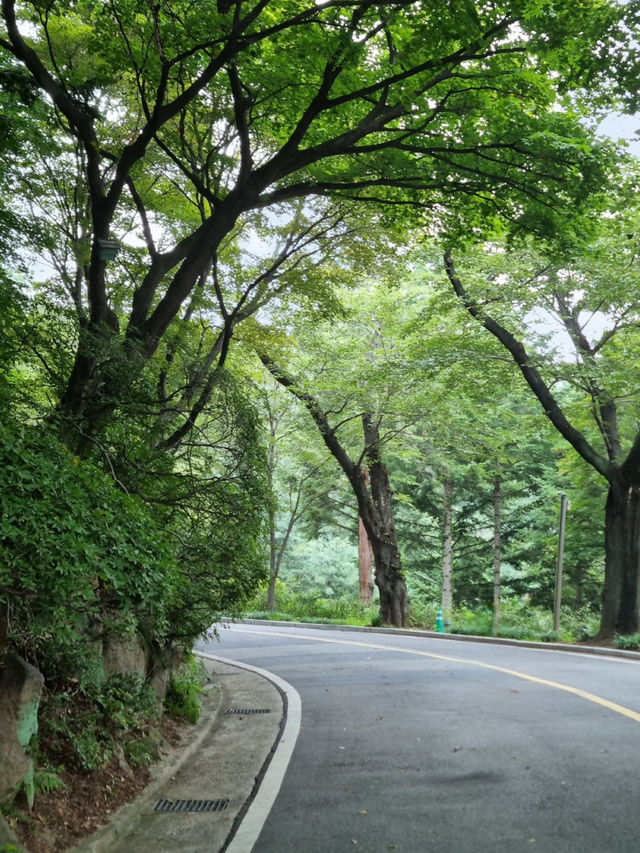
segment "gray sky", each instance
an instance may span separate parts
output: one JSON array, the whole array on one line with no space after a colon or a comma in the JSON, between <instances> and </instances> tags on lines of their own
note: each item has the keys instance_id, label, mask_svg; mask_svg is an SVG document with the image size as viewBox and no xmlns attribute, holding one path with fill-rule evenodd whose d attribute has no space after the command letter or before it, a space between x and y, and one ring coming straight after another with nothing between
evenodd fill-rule
<instances>
[{"instance_id":1,"label":"gray sky","mask_svg":"<svg viewBox=\"0 0 640 853\"><path fill-rule=\"evenodd\" d=\"M602 121L598 128L598 133L604 136L608 136L615 139L621 139L627 142L629 146L629 150L636 156L640 156L640 135L636 133L640 128L640 117L620 114L612 114Z\"/></svg>"}]
</instances>

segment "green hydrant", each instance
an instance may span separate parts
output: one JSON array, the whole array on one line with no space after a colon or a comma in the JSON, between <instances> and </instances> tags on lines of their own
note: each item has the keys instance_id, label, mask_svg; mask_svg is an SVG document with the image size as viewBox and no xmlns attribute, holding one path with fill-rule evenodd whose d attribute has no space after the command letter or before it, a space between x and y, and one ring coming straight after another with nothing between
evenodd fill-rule
<instances>
[{"instance_id":1,"label":"green hydrant","mask_svg":"<svg viewBox=\"0 0 640 853\"><path fill-rule=\"evenodd\" d=\"M439 608L437 614L435 623L436 631L442 633L444 629L443 615L442 608Z\"/></svg>"}]
</instances>

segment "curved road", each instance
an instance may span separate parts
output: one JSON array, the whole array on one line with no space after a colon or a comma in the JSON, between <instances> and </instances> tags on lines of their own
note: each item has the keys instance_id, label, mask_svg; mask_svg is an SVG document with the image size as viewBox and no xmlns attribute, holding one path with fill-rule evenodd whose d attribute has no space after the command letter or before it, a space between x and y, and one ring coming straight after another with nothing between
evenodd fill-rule
<instances>
[{"instance_id":1,"label":"curved road","mask_svg":"<svg viewBox=\"0 0 640 853\"><path fill-rule=\"evenodd\" d=\"M547 853L638 853L640 849L640 812L637 789L640 751L640 663L627 659L432 638L273 626L233 625L220 630L220 641L203 646L204 650L271 671L297 688L302 700L302 728L280 791L256 844L253 853L339 853L343 851L465 853L540 851Z\"/></svg>"}]
</instances>

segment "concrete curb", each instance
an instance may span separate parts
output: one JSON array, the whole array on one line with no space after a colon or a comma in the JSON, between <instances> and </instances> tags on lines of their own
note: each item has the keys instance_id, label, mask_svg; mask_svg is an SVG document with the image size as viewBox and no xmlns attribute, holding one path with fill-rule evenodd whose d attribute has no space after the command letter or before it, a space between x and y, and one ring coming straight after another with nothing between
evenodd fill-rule
<instances>
[{"instance_id":1,"label":"concrete curb","mask_svg":"<svg viewBox=\"0 0 640 853\"><path fill-rule=\"evenodd\" d=\"M152 769L152 780L136 799L120 808L109 823L102 827L94 834L69 850L68 853L105 853L113 843L121 837L126 835L137 822L141 811L154 799L159 791L197 751L218 720L223 702L223 691L217 684L207 690L212 697L212 701L205 707L195 728L195 733L186 745L173 748L165 758L160 760Z\"/></svg>"},{"instance_id":2,"label":"concrete curb","mask_svg":"<svg viewBox=\"0 0 640 853\"><path fill-rule=\"evenodd\" d=\"M290 684L271 672L245 663L198 651L200 656L252 672L275 685L283 698L283 719L278 736L256 778L254 786L249 797L240 812L222 850L228 853L244 853L253 849L255 843L272 807L281 786L301 729L301 699L296 689Z\"/></svg>"},{"instance_id":3,"label":"concrete curb","mask_svg":"<svg viewBox=\"0 0 640 853\"><path fill-rule=\"evenodd\" d=\"M416 629L343 625L271 620L247 619L221 620L229 624L241 624L282 627L288 627L332 631L337 631L431 638L480 643L486 643L536 649L624 658L640 662L640 652L605 647L587 646L553 642L538 642L505 638L497 638L475 635L452 634Z\"/></svg>"}]
</instances>

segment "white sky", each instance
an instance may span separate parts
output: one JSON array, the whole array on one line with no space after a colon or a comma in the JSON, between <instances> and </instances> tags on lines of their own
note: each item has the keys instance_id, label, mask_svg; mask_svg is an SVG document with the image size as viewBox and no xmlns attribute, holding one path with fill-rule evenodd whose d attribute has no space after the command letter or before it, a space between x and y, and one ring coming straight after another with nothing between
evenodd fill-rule
<instances>
[{"instance_id":1,"label":"white sky","mask_svg":"<svg viewBox=\"0 0 640 853\"><path fill-rule=\"evenodd\" d=\"M608 136L614 139L620 139L628 143L630 152L636 156L640 156L640 117L620 114L612 114L601 122L598 128L599 135Z\"/></svg>"}]
</instances>

